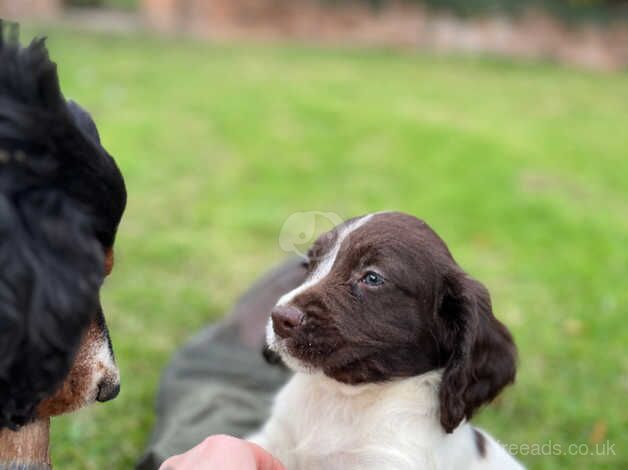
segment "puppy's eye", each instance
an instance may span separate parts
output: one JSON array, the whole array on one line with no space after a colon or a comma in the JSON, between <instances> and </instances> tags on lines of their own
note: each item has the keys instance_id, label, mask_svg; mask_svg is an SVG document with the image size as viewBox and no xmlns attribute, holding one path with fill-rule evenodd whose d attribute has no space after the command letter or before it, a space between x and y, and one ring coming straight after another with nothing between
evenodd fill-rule
<instances>
[{"instance_id":1,"label":"puppy's eye","mask_svg":"<svg viewBox=\"0 0 628 470\"><path fill-rule=\"evenodd\" d=\"M378 286L383 284L384 282L384 278L380 275L379 274L372 271L368 271L363 277L360 281L361 282L369 286Z\"/></svg>"}]
</instances>

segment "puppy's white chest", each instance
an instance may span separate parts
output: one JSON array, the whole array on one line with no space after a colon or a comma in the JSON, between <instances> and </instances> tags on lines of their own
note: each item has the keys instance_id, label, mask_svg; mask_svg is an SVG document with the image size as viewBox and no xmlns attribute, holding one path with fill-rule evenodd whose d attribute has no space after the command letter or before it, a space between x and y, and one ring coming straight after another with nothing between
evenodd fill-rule
<instances>
[{"instance_id":1,"label":"puppy's white chest","mask_svg":"<svg viewBox=\"0 0 628 470\"><path fill-rule=\"evenodd\" d=\"M344 470L348 469L373 470L416 470L422 468L434 468L429 461L430 452L417 442L422 439L429 441L413 423L403 406L398 409L390 409L390 400L363 388L343 386L323 377L315 378L298 373L277 396L272 416L260 435L253 439L274 454L291 470Z\"/></svg>"}]
</instances>

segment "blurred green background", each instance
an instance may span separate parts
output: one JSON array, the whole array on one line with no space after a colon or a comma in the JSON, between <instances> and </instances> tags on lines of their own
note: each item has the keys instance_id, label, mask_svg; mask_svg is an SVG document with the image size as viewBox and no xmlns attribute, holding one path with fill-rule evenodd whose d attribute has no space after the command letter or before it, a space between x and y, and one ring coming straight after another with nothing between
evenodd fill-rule
<instances>
[{"instance_id":1,"label":"blurred green background","mask_svg":"<svg viewBox=\"0 0 628 470\"><path fill-rule=\"evenodd\" d=\"M446 240L461 265L490 288L496 313L513 332L521 353L517 383L474 420L506 444L562 444L587 444L590 453L609 440L616 455L518 455L528 467L551 469L628 468L628 368L626 319L628 250L628 75L583 72L552 65L480 58L440 57L416 53L252 44L216 45L184 39L165 39L139 34L115 35L30 28L29 33L48 33L52 57L58 62L64 91L92 112L106 147L117 159L127 181L130 202L117 239L116 267L102 294L123 381L120 398L53 421L54 464L61 469L130 469L141 452L154 420L153 401L160 372L175 348L205 323L220 318L255 278L286 256L277 245L282 224L292 213L311 210L336 212L343 217L387 209L403 210L425 219Z\"/></svg>"}]
</instances>

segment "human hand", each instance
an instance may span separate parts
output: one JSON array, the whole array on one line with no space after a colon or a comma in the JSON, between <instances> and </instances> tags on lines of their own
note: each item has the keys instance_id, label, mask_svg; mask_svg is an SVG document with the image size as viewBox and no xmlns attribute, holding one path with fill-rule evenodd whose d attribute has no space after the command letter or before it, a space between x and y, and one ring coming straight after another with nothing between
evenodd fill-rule
<instances>
[{"instance_id":1,"label":"human hand","mask_svg":"<svg viewBox=\"0 0 628 470\"><path fill-rule=\"evenodd\" d=\"M224 435L215 435L207 438L200 444L185 453L170 457L161 465L160 470L285 470L282 464L265 450L253 443L230 436Z\"/></svg>"}]
</instances>

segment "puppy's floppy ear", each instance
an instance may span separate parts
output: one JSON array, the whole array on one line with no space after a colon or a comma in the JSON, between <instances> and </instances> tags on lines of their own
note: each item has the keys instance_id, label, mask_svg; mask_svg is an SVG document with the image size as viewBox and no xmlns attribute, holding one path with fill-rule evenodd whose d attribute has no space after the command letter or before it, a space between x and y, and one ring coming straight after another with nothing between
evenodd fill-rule
<instances>
[{"instance_id":1,"label":"puppy's floppy ear","mask_svg":"<svg viewBox=\"0 0 628 470\"><path fill-rule=\"evenodd\" d=\"M445 294L442 301L439 313L440 318L444 323L445 342L452 353L445 367L439 392L441 425L448 432L452 432L464 418L469 419L480 406L493 400L504 387L514 381L516 369L516 350L512 337L504 325L493 316L489 293L482 283L468 277L463 271L456 271L447 275L445 279Z\"/></svg>"},{"instance_id":2,"label":"puppy's floppy ear","mask_svg":"<svg viewBox=\"0 0 628 470\"><path fill-rule=\"evenodd\" d=\"M98 293L104 274L104 252L95 238L91 220L73 201L56 191L42 189L10 197L0 192L0 427L16 428L32 419L41 400L51 395L67 376L82 336L98 307Z\"/></svg>"}]
</instances>

